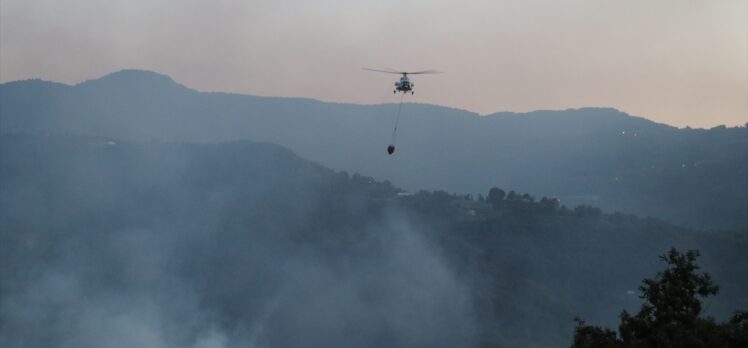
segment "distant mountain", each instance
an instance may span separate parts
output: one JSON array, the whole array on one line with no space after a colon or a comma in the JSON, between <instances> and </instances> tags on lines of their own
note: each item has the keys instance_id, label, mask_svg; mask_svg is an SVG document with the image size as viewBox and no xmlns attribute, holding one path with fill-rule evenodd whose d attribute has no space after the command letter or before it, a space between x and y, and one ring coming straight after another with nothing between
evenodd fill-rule
<instances>
[{"instance_id":1,"label":"distant mountain","mask_svg":"<svg viewBox=\"0 0 748 348\"><path fill-rule=\"evenodd\" d=\"M650 215L697 227L742 228L748 225L748 133L747 128L680 129L634 117L613 109L591 108L556 111L539 111L522 114L504 113L482 116L467 111L420 104L405 104L403 108L395 156L387 156L385 148L390 139L397 104L371 106L327 103L307 99L258 97L234 94L197 92L178 84L166 76L146 71L126 70L74 86L38 81L18 81L0 85L0 120L3 133L26 132L85 134L137 141L176 141L213 142L242 139L272 142L288 147L300 155L334 169L363 173L413 191L423 189L478 194L493 186L560 198L563 204L571 206L584 203L641 215Z\"/></svg>"},{"instance_id":2,"label":"distant mountain","mask_svg":"<svg viewBox=\"0 0 748 348\"><path fill-rule=\"evenodd\" d=\"M331 347L528 347L566 346L571 343L575 315L595 324L612 324L621 308L634 309L641 303L635 292L639 282L660 267L651 260L671 247L701 249L703 267L721 287L721 294L708 304L707 313L723 319L734 310L748 308L748 261L746 233L711 233L681 228L656 219L605 213L594 207L564 208L555 200L511 192L484 200L439 191L410 194L368 177L337 172L300 158L281 146L244 141L209 144L179 143L133 143L98 137L17 134L0 136L0 347L101 346L113 341L124 346L208 347L212 346Z\"/></svg>"}]
</instances>

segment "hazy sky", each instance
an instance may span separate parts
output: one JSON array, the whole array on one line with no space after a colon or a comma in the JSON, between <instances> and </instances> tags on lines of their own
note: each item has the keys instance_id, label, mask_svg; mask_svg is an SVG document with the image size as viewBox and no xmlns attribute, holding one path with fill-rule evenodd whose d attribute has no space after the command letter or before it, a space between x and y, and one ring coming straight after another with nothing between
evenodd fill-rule
<instances>
[{"instance_id":1,"label":"hazy sky","mask_svg":"<svg viewBox=\"0 0 748 348\"><path fill-rule=\"evenodd\" d=\"M711 127L718 124L741 125L748 122L748 0L579 0L557 1L517 0L498 1L394 0L361 1L349 0L298 1L180 0L0 0L0 82L36 77L73 84L125 68L142 68L170 75L179 82L199 90L275 96L307 97L336 102L369 103L393 102L392 85L397 76L363 71L361 67L391 67L401 69L439 69L447 74L416 76L416 94L409 100L462 108L485 114L500 111L523 111L591 106L608 106L653 120L679 126Z\"/></svg>"}]
</instances>

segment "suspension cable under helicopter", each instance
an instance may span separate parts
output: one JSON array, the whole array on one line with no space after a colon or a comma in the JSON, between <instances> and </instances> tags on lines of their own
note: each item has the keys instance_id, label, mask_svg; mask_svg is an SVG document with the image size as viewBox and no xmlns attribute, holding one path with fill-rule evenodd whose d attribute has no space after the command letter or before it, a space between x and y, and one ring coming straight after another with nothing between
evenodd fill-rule
<instances>
[{"instance_id":1,"label":"suspension cable under helicopter","mask_svg":"<svg viewBox=\"0 0 748 348\"><path fill-rule=\"evenodd\" d=\"M396 117L395 123L392 134L391 140L389 145L387 149L388 153L388 154L392 155L393 154L395 150L396 140L397 131L401 114L403 102L405 94L406 93L402 93L401 96L400 103L399 101Z\"/></svg>"}]
</instances>

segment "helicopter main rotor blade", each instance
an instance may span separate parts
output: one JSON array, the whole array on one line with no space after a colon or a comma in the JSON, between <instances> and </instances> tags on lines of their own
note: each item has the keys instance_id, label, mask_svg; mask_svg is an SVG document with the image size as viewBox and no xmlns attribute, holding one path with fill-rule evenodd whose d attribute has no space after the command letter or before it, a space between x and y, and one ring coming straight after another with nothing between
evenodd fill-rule
<instances>
[{"instance_id":1,"label":"helicopter main rotor blade","mask_svg":"<svg viewBox=\"0 0 748 348\"><path fill-rule=\"evenodd\" d=\"M410 75L417 74L434 74L443 73L443 72L435 70L431 69L433 70L427 70L412 72L408 72L406 73Z\"/></svg>"},{"instance_id":2,"label":"helicopter main rotor blade","mask_svg":"<svg viewBox=\"0 0 748 348\"><path fill-rule=\"evenodd\" d=\"M406 72L401 72L394 70L386 70L367 68L361 68L364 70L379 72L385 73L398 74L403 74Z\"/></svg>"}]
</instances>

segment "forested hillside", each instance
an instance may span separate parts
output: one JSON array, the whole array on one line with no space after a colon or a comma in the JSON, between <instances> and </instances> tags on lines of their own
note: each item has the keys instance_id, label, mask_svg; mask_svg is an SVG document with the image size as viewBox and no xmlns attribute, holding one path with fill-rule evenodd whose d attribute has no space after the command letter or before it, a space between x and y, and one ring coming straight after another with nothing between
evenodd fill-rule
<instances>
[{"instance_id":1,"label":"forested hillside","mask_svg":"<svg viewBox=\"0 0 748 348\"><path fill-rule=\"evenodd\" d=\"M148 142L136 143L101 137L5 134L0 145L0 347L89 347L113 339L126 346L203 347L221 346L338 347L569 346L576 316L603 325L613 324L621 308L636 309L642 302L634 293L642 277L659 268L654 258L671 247L701 250L703 266L722 287L720 296L707 304L707 312L723 319L737 309L748 309L747 231L701 231L677 227L661 220L603 211L591 206L565 206L558 200L487 187L480 196L456 195L440 191L405 192L387 182L325 168L276 145L244 141L209 144Z\"/></svg>"}]
</instances>

